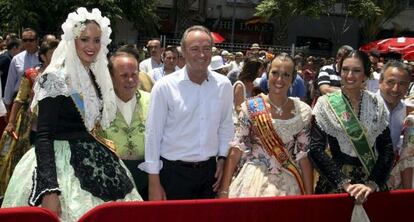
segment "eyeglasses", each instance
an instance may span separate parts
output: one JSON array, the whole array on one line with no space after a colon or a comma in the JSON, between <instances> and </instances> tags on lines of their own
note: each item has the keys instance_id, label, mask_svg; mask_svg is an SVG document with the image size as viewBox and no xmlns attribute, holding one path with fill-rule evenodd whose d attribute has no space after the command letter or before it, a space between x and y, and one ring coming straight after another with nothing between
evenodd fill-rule
<instances>
[{"instance_id":1,"label":"eyeglasses","mask_svg":"<svg viewBox=\"0 0 414 222\"><path fill-rule=\"evenodd\" d=\"M23 42L33 42L37 40L33 38L34 39L22 39Z\"/></svg>"}]
</instances>

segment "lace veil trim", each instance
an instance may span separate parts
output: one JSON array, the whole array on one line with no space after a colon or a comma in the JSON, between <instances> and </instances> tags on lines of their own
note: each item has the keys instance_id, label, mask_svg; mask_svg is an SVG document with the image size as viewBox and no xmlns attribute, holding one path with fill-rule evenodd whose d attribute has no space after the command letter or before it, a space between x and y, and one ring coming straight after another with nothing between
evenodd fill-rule
<instances>
[{"instance_id":1,"label":"lace veil trim","mask_svg":"<svg viewBox=\"0 0 414 222\"><path fill-rule=\"evenodd\" d=\"M83 97L85 105L85 125L88 130L92 130L98 121L105 130L116 117L116 109L115 94L108 68L107 69L108 62L106 56L108 52L107 45L112 41L109 37L112 32L109 19L101 16L101 12L97 9L93 9L90 13L84 8L79 8L77 11L69 14L67 20L63 23L62 28L64 34L60 37L62 39L53 54L50 65L46 69L44 73L49 75L53 74L56 76L51 76L44 79L44 87L37 86L40 82L39 80L36 84L34 90L35 95L31 105L32 110L37 105L38 101L46 97L55 97L58 95L63 95L67 96L71 93L75 92L79 93ZM97 96L89 75L89 71L82 64L76 52L75 40L82 30L79 29L86 20L92 20L98 23L102 32L101 37L101 48L94 62L88 67L92 72L95 77L98 86L102 94L102 101L99 100ZM52 89L52 93L41 89L46 87ZM99 112L102 106L102 113ZM61 88L54 86L63 86Z\"/></svg>"}]
</instances>

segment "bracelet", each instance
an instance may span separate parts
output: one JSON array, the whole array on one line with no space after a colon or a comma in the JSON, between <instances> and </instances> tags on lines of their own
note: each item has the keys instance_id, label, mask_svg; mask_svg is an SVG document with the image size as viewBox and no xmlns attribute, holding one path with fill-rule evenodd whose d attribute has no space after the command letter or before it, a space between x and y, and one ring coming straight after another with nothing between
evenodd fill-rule
<instances>
[{"instance_id":1,"label":"bracelet","mask_svg":"<svg viewBox=\"0 0 414 222\"><path fill-rule=\"evenodd\" d=\"M228 189L227 191L225 190L223 190L218 193L220 194L228 194L229 193Z\"/></svg>"},{"instance_id":2,"label":"bracelet","mask_svg":"<svg viewBox=\"0 0 414 222\"><path fill-rule=\"evenodd\" d=\"M373 181L371 180L369 181L365 184L371 188L373 188L374 192L378 192L379 190L379 186Z\"/></svg>"},{"instance_id":3,"label":"bracelet","mask_svg":"<svg viewBox=\"0 0 414 222\"><path fill-rule=\"evenodd\" d=\"M221 159L225 160L228 159L224 156L219 156L218 155L217 160L221 160Z\"/></svg>"}]
</instances>

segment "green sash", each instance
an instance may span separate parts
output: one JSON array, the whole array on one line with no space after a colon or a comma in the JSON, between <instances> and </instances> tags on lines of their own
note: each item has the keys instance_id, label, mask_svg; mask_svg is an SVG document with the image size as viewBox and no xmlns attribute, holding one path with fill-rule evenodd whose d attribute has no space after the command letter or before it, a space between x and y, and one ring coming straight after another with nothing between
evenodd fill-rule
<instances>
[{"instance_id":1,"label":"green sash","mask_svg":"<svg viewBox=\"0 0 414 222\"><path fill-rule=\"evenodd\" d=\"M350 105L348 101L344 97L341 92L336 92L327 95L328 101L330 107L333 111L342 128L345 132L349 140L352 142L353 148L362 164L367 174L369 175L373 168L376 160L373 152L368 143L364 129L361 124Z\"/></svg>"}]
</instances>

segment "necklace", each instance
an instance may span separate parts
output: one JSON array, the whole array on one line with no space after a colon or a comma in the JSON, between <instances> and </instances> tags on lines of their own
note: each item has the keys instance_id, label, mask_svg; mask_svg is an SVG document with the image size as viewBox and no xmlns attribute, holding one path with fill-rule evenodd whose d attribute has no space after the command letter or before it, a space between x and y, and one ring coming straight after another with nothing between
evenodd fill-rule
<instances>
[{"instance_id":1,"label":"necklace","mask_svg":"<svg viewBox=\"0 0 414 222\"><path fill-rule=\"evenodd\" d=\"M269 101L268 99L270 105L275 109L275 113L280 116L283 114L283 107L287 104L288 100L288 99L287 97L285 101L282 105L278 106L274 104L273 103L270 99L269 97Z\"/></svg>"}]
</instances>

